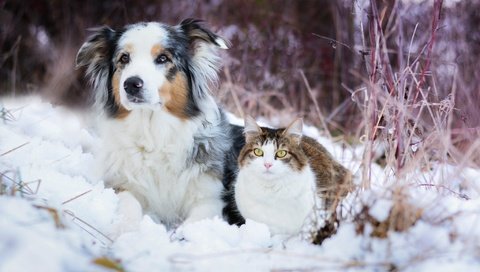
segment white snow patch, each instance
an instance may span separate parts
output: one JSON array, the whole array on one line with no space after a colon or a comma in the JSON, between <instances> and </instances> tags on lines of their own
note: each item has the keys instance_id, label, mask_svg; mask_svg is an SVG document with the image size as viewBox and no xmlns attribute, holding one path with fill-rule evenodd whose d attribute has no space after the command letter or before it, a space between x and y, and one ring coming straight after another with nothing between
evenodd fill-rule
<instances>
[{"instance_id":1,"label":"white snow patch","mask_svg":"<svg viewBox=\"0 0 480 272\"><path fill-rule=\"evenodd\" d=\"M379 199L372 205L374 206L370 206L369 213L371 215L376 219L379 221L383 221L387 219L390 212L392 205L393 207L393 203L391 200L383 199Z\"/></svg>"}]
</instances>

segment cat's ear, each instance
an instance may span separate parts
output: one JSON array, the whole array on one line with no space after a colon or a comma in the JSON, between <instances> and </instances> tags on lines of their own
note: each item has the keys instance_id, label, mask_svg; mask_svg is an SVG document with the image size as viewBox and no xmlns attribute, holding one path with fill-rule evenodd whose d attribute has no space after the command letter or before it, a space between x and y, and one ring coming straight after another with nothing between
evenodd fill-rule
<instances>
[{"instance_id":1,"label":"cat's ear","mask_svg":"<svg viewBox=\"0 0 480 272\"><path fill-rule=\"evenodd\" d=\"M261 129L256 122L255 119L248 115L245 118L245 124L244 131L245 137L247 142L249 142L255 137L262 133L262 131Z\"/></svg>"},{"instance_id":2,"label":"cat's ear","mask_svg":"<svg viewBox=\"0 0 480 272\"><path fill-rule=\"evenodd\" d=\"M296 144L300 144L301 138L303 134L302 135L303 127L303 120L300 118L299 118L295 120L284 130L283 135L283 136L287 136L291 138L295 141Z\"/></svg>"}]
</instances>

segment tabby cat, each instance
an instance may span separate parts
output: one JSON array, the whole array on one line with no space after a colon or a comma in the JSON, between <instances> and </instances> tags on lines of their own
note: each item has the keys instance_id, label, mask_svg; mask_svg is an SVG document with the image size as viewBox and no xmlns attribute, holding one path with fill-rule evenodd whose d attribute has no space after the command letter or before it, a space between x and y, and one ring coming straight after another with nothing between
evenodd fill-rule
<instances>
[{"instance_id":1,"label":"tabby cat","mask_svg":"<svg viewBox=\"0 0 480 272\"><path fill-rule=\"evenodd\" d=\"M234 196L237 208L242 216L268 225L272 234L278 234L293 235L300 232L307 218L320 203L323 209L334 209L338 199L345 196L351 183L351 175L349 171L336 161L324 147L315 140L302 134L303 124L302 119L297 119L284 129L275 129L259 127L253 118L246 117L244 130L246 142L238 158L239 170L234 190Z\"/></svg>"}]
</instances>

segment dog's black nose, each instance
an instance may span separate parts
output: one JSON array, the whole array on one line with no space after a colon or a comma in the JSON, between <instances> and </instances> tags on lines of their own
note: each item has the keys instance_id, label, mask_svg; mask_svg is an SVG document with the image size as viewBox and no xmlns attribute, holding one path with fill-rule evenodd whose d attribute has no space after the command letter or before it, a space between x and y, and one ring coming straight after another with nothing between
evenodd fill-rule
<instances>
[{"instance_id":1,"label":"dog's black nose","mask_svg":"<svg viewBox=\"0 0 480 272\"><path fill-rule=\"evenodd\" d=\"M127 79L124 83L124 88L128 95L136 95L140 92L143 87L143 80L140 78L135 76Z\"/></svg>"}]
</instances>

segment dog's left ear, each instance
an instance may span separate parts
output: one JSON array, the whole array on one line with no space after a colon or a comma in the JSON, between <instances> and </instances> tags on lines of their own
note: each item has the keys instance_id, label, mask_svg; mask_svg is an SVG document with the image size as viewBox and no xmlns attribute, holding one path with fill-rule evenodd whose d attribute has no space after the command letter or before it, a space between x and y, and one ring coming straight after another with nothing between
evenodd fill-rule
<instances>
[{"instance_id":1,"label":"dog's left ear","mask_svg":"<svg viewBox=\"0 0 480 272\"><path fill-rule=\"evenodd\" d=\"M77 68L84 66L91 66L92 68L97 67L108 65L109 61L109 57L110 43L114 40L116 32L107 26L102 27L90 29L93 33L88 39L81 47L77 53L75 63Z\"/></svg>"},{"instance_id":2,"label":"dog's left ear","mask_svg":"<svg viewBox=\"0 0 480 272\"><path fill-rule=\"evenodd\" d=\"M214 33L205 27L202 20L193 19L189 18L184 20L180 24L180 29L186 34L189 40L192 45L198 41L206 42L217 46L223 49L229 49L229 42Z\"/></svg>"}]
</instances>

